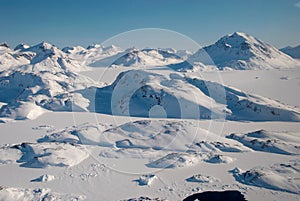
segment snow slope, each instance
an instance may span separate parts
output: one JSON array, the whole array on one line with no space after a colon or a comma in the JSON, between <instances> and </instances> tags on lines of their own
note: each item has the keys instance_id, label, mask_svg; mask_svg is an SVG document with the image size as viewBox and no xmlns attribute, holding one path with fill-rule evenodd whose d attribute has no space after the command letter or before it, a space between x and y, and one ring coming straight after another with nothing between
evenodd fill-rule
<instances>
[{"instance_id":1,"label":"snow slope","mask_svg":"<svg viewBox=\"0 0 300 201\"><path fill-rule=\"evenodd\" d=\"M300 193L299 168L299 161L289 161L288 163L276 164L270 167L256 167L246 171L236 169L233 173L236 180L240 182L248 185L252 185L270 189L289 192L293 193L298 194ZM296 177L292 176L296 172Z\"/></svg>"},{"instance_id":2,"label":"snow slope","mask_svg":"<svg viewBox=\"0 0 300 201\"><path fill-rule=\"evenodd\" d=\"M286 154L299 155L300 153L300 149L299 144L300 142L299 133L280 132L280 133L263 130L259 130L257 131L256 131L244 134L234 134L234 133L227 136L229 139L233 139L238 141L245 145L246 146L254 150L261 151L270 152L280 154Z\"/></svg>"},{"instance_id":3,"label":"snow slope","mask_svg":"<svg viewBox=\"0 0 300 201\"><path fill-rule=\"evenodd\" d=\"M245 93L235 88L224 86L220 84L195 78L183 77L178 74L170 74L165 75L139 70L129 70L131 71L122 72L117 78L112 85L102 88L98 88L95 97L95 111L100 113L129 116L154 117L192 118L197 119L224 118L236 120L243 120L264 121L269 120L300 121L300 114L297 109L263 97Z\"/></svg>"},{"instance_id":4,"label":"snow slope","mask_svg":"<svg viewBox=\"0 0 300 201\"><path fill-rule=\"evenodd\" d=\"M68 166L73 166L78 164L85 160L89 155L83 146L66 143L59 143L25 143L14 145L1 147L0 152L1 150L1 155L0 162L5 163L9 162L20 163L20 167L40 168L44 168L50 166L61 166L59 167ZM13 151L16 149L18 151Z\"/></svg>"}]
</instances>

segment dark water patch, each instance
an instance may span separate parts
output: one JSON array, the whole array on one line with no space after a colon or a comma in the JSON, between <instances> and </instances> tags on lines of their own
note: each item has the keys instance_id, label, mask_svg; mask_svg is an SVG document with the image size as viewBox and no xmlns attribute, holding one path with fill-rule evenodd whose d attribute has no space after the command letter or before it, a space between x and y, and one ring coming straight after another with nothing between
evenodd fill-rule
<instances>
[{"instance_id":1,"label":"dark water patch","mask_svg":"<svg viewBox=\"0 0 300 201\"><path fill-rule=\"evenodd\" d=\"M184 201L193 201L197 200L202 201L247 201L242 193L238 191L234 190L230 190L226 191L210 191L199 193L198 193L191 195L183 200Z\"/></svg>"}]
</instances>

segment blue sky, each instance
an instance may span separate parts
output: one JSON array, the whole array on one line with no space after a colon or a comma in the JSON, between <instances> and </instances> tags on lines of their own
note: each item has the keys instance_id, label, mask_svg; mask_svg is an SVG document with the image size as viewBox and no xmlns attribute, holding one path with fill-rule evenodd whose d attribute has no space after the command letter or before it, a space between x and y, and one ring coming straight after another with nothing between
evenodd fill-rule
<instances>
[{"instance_id":1,"label":"blue sky","mask_svg":"<svg viewBox=\"0 0 300 201\"><path fill-rule=\"evenodd\" d=\"M47 41L61 47L73 45L81 45L85 46L95 43L101 43L107 39L117 34L134 29L145 28L160 28L172 30L188 36L203 46L213 43L222 36L237 31L246 32L272 44L279 48L288 45L300 45L300 0L179 0L108 0L104 1L98 0L0 0L0 41L9 43L9 45L14 46L22 42L30 44L35 44L41 41Z\"/></svg>"}]
</instances>

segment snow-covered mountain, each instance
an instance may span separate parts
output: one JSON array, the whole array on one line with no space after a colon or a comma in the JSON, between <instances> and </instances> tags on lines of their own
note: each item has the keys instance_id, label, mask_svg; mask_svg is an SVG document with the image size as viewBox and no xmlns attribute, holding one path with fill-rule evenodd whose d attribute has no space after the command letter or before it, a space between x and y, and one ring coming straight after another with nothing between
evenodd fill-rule
<instances>
[{"instance_id":1,"label":"snow-covered mountain","mask_svg":"<svg viewBox=\"0 0 300 201\"><path fill-rule=\"evenodd\" d=\"M296 109L272 100L256 95L246 93L234 88L221 85L217 83L203 80L196 78L183 77L179 74L175 74L163 75L140 70L130 70L120 74L112 85L97 89L95 100L95 111L99 113L130 116L149 117L189 118L197 119L224 118L234 120L275 121L300 121L300 112Z\"/></svg>"},{"instance_id":2,"label":"snow-covered mountain","mask_svg":"<svg viewBox=\"0 0 300 201\"><path fill-rule=\"evenodd\" d=\"M25 118L33 119L45 112L45 109L56 111L71 111L75 109L73 101L80 100L79 103L82 105L86 104L80 94L70 94L72 91L85 88L96 84L90 79L72 72L60 71L51 71L51 69L47 71L38 71L32 72L27 68L16 71L4 71L0 76L0 91L1 93L0 102L5 103L0 109L0 117L7 117L15 119L27 119Z\"/></svg>"},{"instance_id":3,"label":"snow-covered mountain","mask_svg":"<svg viewBox=\"0 0 300 201\"><path fill-rule=\"evenodd\" d=\"M295 47L293 47L289 46L281 49L279 50L290 56L293 58L298 59L300 59L300 45L299 45Z\"/></svg>"},{"instance_id":4,"label":"snow-covered mountain","mask_svg":"<svg viewBox=\"0 0 300 201\"><path fill-rule=\"evenodd\" d=\"M110 66L124 66L128 67L149 66L162 66L174 63L178 63L184 61L181 57L176 54L176 50L172 51L157 49L147 48L149 49L141 49L143 50L136 49L132 49L130 50L125 54L115 60Z\"/></svg>"},{"instance_id":5,"label":"snow-covered mountain","mask_svg":"<svg viewBox=\"0 0 300 201\"><path fill-rule=\"evenodd\" d=\"M20 50L24 50L29 48L30 46L24 43L22 43L18 45L14 48L15 51Z\"/></svg>"},{"instance_id":6,"label":"snow-covered mountain","mask_svg":"<svg viewBox=\"0 0 300 201\"><path fill-rule=\"evenodd\" d=\"M262 69L285 68L289 68L299 66L300 64L289 56L280 51L271 45L256 38L247 34L239 32L235 32L235 33L225 36L220 39L214 44L203 48L198 51L186 60L191 64L193 64L196 62L200 62L206 65L216 65L220 69L229 68L239 70Z\"/></svg>"},{"instance_id":7,"label":"snow-covered mountain","mask_svg":"<svg viewBox=\"0 0 300 201\"><path fill-rule=\"evenodd\" d=\"M7 43L1 43L0 46L0 55L1 55L7 52L11 51L11 49L8 45Z\"/></svg>"},{"instance_id":8,"label":"snow-covered mountain","mask_svg":"<svg viewBox=\"0 0 300 201\"><path fill-rule=\"evenodd\" d=\"M65 53L58 48L51 44L46 42L43 42L33 46L29 46L25 44L18 44L14 50L6 47L6 50L2 50L3 54L0 54L0 70L6 70L9 68L14 67L26 66L31 65L35 69L44 70L48 70L49 68L56 69L64 69L69 71L76 72L86 70L86 66L82 65L78 62L70 57Z\"/></svg>"},{"instance_id":9,"label":"snow-covered mountain","mask_svg":"<svg viewBox=\"0 0 300 201\"><path fill-rule=\"evenodd\" d=\"M80 94L69 94L73 91L86 88L90 86L97 86L97 83L86 77L75 72L80 71L87 69L86 67L81 65L76 61L70 58L62 51L56 47L46 42L43 42L37 45L29 47L22 44L17 46L16 50L10 50L10 52L5 53L0 56L3 59L0 68L0 90L1 94L0 99L2 106L0 109L0 116L16 119L22 119L26 118L33 119L45 112L47 110L58 111L56 110L70 111L75 108L72 108L73 99L79 99L81 105L86 103L81 98Z\"/></svg>"},{"instance_id":10,"label":"snow-covered mountain","mask_svg":"<svg viewBox=\"0 0 300 201\"><path fill-rule=\"evenodd\" d=\"M87 65L91 65L102 59L115 55L123 51L121 48L113 45L109 46L106 47L98 44L95 44L91 45L86 48L80 46L70 47L66 47L61 50L67 53L69 57L78 61L82 64Z\"/></svg>"}]
</instances>

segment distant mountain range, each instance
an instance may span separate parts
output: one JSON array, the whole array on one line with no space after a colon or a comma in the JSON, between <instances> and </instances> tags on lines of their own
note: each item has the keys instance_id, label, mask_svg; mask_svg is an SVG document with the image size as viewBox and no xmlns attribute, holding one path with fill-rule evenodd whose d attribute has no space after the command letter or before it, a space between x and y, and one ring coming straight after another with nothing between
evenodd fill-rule
<instances>
[{"instance_id":1,"label":"distant mountain range","mask_svg":"<svg viewBox=\"0 0 300 201\"><path fill-rule=\"evenodd\" d=\"M300 45L295 47L291 47L289 46L281 49L279 50L290 56L293 58L298 59L300 59Z\"/></svg>"},{"instance_id":2,"label":"distant mountain range","mask_svg":"<svg viewBox=\"0 0 300 201\"><path fill-rule=\"evenodd\" d=\"M177 71L194 71L212 69L232 69L239 70L285 68L300 66L300 62L293 58L300 58L299 50L300 46L294 47L287 47L279 50L271 45L245 33L235 32L235 33L224 36L215 43L200 49L194 53L185 50L163 49L148 48L139 50L141 49L132 48L124 50L113 45L106 47L98 44L92 45L86 48L80 46L70 47L66 47L61 50L53 45L43 42L32 47L25 44L19 44L13 50L6 43L0 44L0 66L17 66L32 64L41 64L47 62L54 62L55 66L59 66L63 68L72 68L72 71L83 71L85 66L90 66L97 67L101 66L108 67L116 67L120 66L127 67L152 66L168 66Z\"/></svg>"}]
</instances>

